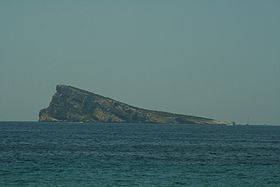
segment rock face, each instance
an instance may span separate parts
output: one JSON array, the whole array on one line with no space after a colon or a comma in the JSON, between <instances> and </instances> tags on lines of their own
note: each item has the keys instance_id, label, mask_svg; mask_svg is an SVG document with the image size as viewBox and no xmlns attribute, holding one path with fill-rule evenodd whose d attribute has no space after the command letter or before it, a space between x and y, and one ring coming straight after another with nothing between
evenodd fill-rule
<instances>
[{"instance_id":1,"label":"rock face","mask_svg":"<svg viewBox=\"0 0 280 187\"><path fill-rule=\"evenodd\" d=\"M112 99L83 90L69 86L63 85L58 85L55 90L57 91L53 97L49 107L41 110L39 114L39 121L56 122L54 121L77 122L90 122L113 123L152 123L175 124L225 124L224 122L218 121L211 119L199 117L176 114L158 111L148 110L135 107L126 104Z\"/></svg>"}]
</instances>

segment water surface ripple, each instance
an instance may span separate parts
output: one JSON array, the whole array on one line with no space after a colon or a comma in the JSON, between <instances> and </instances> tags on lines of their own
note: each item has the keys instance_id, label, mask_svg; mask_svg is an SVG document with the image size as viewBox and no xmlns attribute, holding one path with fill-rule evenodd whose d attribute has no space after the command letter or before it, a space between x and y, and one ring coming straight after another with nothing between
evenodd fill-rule
<instances>
[{"instance_id":1,"label":"water surface ripple","mask_svg":"<svg viewBox=\"0 0 280 187\"><path fill-rule=\"evenodd\" d=\"M61 123L14 122L0 122L0 186L68 186L184 186L280 186L280 127L266 126L235 126L231 127L221 126L175 125L121 124L85 124Z\"/></svg>"}]
</instances>

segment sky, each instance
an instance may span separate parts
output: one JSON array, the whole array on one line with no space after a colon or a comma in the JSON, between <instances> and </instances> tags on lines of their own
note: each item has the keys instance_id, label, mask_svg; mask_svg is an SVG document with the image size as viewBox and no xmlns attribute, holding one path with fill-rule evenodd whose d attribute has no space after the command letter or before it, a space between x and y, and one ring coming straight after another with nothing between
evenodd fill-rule
<instances>
[{"instance_id":1,"label":"sky","mask_svg":"<svg viewBox=\"0 0 280 187\"><path fill-rule=\"evenodd\" d=\"M265 124L280 125L280 23L280 0L272 0L143 0L139 1L133 0L92 0L51 0L47 1L39 0L1 0L0 6L0 121L37 121L39 110L48 106L57 84L70 85L112 98L136 106L151 109L212 118L227 121L233 121L246 124L249 118L251 124Z\"/></svg>"}]
</instances>

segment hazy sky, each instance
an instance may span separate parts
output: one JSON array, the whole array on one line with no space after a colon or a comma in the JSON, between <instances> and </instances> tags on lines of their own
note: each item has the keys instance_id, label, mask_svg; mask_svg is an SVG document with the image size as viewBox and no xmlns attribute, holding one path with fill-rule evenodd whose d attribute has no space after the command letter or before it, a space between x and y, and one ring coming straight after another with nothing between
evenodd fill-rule
<instances>
[{"instance_id":1,"label":"hazy sky","mask_svg":"<svg viewBox=\"0 0 280 187\"><path fill-rule=\"evenodd\" d=\"M0 120L36 120L40 109L46 107L55 91L56 84L66 84L78 87L140 107L179 113L209 117L222 120L246 123L248 116L251 123L280 125L280 0L272 0L156 0L88 1L52 0L45 1L33 0L1 0L0 6Z\"/></svg>"}]
</instances>

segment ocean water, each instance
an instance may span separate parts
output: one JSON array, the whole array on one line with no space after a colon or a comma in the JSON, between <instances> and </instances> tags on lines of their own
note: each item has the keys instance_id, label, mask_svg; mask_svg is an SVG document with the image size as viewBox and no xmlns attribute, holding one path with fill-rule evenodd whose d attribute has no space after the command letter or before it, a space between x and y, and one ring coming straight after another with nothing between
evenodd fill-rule
<instances>
[{"instance_id":1,"label":"ocean water","mask_svg":"<svg viewBox=\"0 0 280 187\"><path fill-rule=\"evenodd\" d=\"M56 123L20 122L0 122L0 186L6 187L11 186L63 186L67 187L76 186L167 186L280 186L280 127L272 126L234 126L230 127L219 126L181 125L129 124L90 124Z\"/></svg>"}]
</instances>

